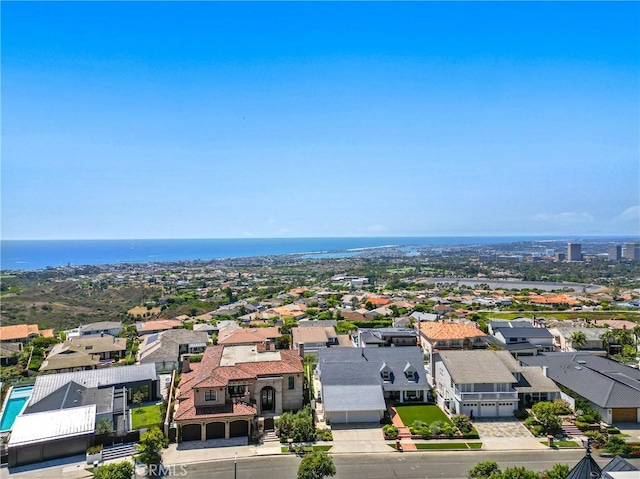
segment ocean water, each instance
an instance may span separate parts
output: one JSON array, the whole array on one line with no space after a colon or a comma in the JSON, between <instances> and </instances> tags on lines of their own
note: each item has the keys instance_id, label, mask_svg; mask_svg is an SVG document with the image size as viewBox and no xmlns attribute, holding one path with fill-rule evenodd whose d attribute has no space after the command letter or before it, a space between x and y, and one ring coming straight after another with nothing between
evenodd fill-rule
<instances>
[{"instance_id":1,"label":"ocean water","mask_svg":"<svg viewBox=\"0 0 640 479\"><path fill-rule=\"evenodd\" d=\"M4 271L11 270L33 270L70 265L88 265L182 261L281 255L288 254L304 254L308 257L342 257L352 255L363 249L391 246L412 245L418 246L435 245L493 244L520 241L549 240L548 237L368 237L353 238L280 238L258 239L196 239L92 240L1 240L0 245L0 269Z\"/></svg>"}]
</instances>

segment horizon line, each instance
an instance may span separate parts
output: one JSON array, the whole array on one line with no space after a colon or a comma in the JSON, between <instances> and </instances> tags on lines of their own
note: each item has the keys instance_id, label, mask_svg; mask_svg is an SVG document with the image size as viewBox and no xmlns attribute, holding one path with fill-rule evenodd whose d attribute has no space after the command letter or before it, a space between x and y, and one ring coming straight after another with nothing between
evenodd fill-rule
<instances>
[{"instance_id":1,"label":"horizon line","mask_svg":"<svg viewBox=\"0 0 640 479\"><path fill-rule=\"evenodd\" d=\"M640 235L628 233L609 233L577 234L573 233L565 234L547 234L541 233L539 234L462 234L440 235L400 235L378 236L268 236L261 237L257 236L231 237L180 237L114 238L0 238L0 241L148 241L189 240L256 240L275 239L279 240L302 239L376 239L399 238L517 238L537 238L541 237L562 238L570 237L595 238L640 238Z\"/></svg>"}]
</instances>

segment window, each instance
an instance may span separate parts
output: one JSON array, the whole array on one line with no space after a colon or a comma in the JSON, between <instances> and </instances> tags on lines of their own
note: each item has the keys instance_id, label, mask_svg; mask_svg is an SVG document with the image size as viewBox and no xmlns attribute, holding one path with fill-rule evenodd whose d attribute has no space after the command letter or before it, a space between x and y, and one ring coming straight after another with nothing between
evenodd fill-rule
<instances>
[{"instance_id":1,"label":"window","mask_svg":"<svg viewBox=\"0 0 640 479\"><path fill-rule=\"evenodd\" d=\"M381 372L381 376L384 381L389 381L390 379L390 372L386 370Z\"/></svg>"},{"instance_id":2,"label":"window","mask_svg":"<svg viewBox=\"0 0 640 479\"><path fill-rule=\"evenodd\" d=\"M458 346L460 345L460 341L458 339L455 339L451 340L451 345L454 346Z\"/></svg>"},{"instance_id":3,"label":"window","mask_svg":"<svg viewBox=\"0 0 640 479\"><path fill-rule=\"evenodd\" d=\"M232 386L228 386L228 393L230 397L241 396L245 395L245 385L230 385Z\"/></svg>"},{"instance_id":4,"label":"window","mask_svg":"<svg viewBox=\"0 0 640 479\"><path fill-rule=\"evenodd\" d=\"M290 390L295 388L295 377L293 376L289 376L288 379L288 389L290 389Z\"/></svg>"},{"instance_id":5,"label":"window","mask_svg":"<svg viewBox=\"0 0 640 479\"><path fill-rule=\"evenodd\" d=\"M205 390L205 401L216 401L217 397L216 392L215 390Z\"/></svg>"},{"instance_id":6,"label":"window","mask_svg":"<svg viewBox=\"0 0 640 479\"><path fill-rule=\"evenodd\" d=\"M407 369L405 372L405 377L410 380L413 380L414 378L414 374L415 372L411 369Z\"/></svg>"}]
</instances>

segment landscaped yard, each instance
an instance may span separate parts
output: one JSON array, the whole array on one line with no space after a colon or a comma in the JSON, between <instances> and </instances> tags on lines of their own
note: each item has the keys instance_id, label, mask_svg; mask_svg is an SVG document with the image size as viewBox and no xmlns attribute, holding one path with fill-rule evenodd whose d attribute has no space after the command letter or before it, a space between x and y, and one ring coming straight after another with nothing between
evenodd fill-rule
<instances>
[{"instance_id":1,"label":"landscaped yard","mask_svg":"<svg viewBox=\"0 0 640 479\"><path fill-rule=\"evenodd\" d=\"M455 443L416 443L415 445L418 450L443 450L478 449L482 447L482 442L471 442L467 443L461 442ZM396 449L396 444L389 444L390 448Z\"/></svg>"},{"instance_id":2,"label":"landscaped yard","mask_svg":"<svg viewBox=\"0 0 640 479\"><path fill-rule=\"evenodd\" d=\"M325 452L331 449L332 445L315 445L311 446L304 446L303 449L304 452L322 451ZM281 451L282 453L286 453L290 452L288 446L284 446L286 447L281 447ZM294 450L295 452L296 448L294 445Z\"/></svg>"},{"instance_id":3,"label":"landscaped yard","mask_svg":"<svg viewBox=\"0 0 640 479\"><path fill-rule=\"evenodd\" d=\"M427 404L423 404L419 405L398 405L394 406L401 419L405 426L408 426L417 420L425 422L426 424L430 424L436 421L441 421L445 423L452 424L448 417L445 414L437 405Z\"/></svg>"},{"instance_id":4,"label":"landscaped yard","mask_svg":"<svg viewBox=\"0 0 640 479\"><path fill-rule=\"evenodd\" d=\"M581 447L577 442L569 440L554 440L554 447L563 448L574 448ZM546 445L548 441L541 441L541 443Z\"/></svg>"},{"instance_id":5,"label":"landscaped yard","mask_svg":"<svg viewBox=\"0 0 640 479\"><path fill-rule=\"evenodd\" d=\"M149 429L155 426L159 426L161 424L162 420L160 413L160 405L149 405L147 406L131 407L132 426L132 430L145 428Z\"/></svg>"},{"instance_id":6,"label":"landscaped yard","mask_svg":"<svg viewBox=\"0 0 640 479\"><path fill-rule=\"evenodd\" d=\"M441 443L425 444L421 443L415 444L417 449L433 450L454 449L479 449L483 446L481 442L475 442L473 443Z\"/></svg>"}]
</instances>

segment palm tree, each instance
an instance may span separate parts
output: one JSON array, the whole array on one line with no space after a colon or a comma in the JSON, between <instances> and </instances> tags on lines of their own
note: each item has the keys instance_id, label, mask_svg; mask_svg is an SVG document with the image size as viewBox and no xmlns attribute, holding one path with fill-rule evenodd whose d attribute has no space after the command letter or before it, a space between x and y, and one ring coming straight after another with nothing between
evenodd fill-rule
<instances>
[{"instance_id":1,"label":"palm tree","mask_svg":"<svg viewBox=\"0 0 640 479\"><path fill-rule=\"evenodd\" d=\"M640 325L636 325L632 330L636 340L636 349L640 350Z\"/></svg>"},{"instance_id":2,"label":"palm tree","mask_svg":"<svg viewBox=\"0 0 640 479\"><path fill-rule=\"evenodd\" d=\"M572 345L574 349L578 349L582 347L586 344L587 340L585 333L582 331L576 331L574 332L573 332L570 338Z\"/></svg>"},{"instance_id":3,"label":"palm tree","mask_svg":"<svg viewBox=\"0 0 640 479\"><path fill-rule=\"evenodd\" d=\"M603 343L603 346L606 352L607 358L609 357L610 351L610 345L614 340L614 336L613 331L609 329L603 333L600 337Z\"/></svg>"}]
</instances>

